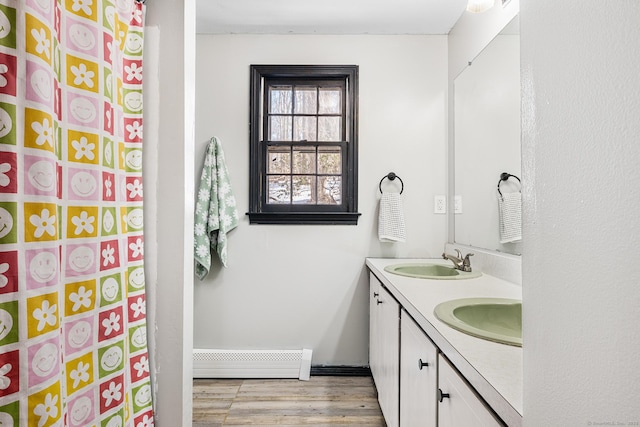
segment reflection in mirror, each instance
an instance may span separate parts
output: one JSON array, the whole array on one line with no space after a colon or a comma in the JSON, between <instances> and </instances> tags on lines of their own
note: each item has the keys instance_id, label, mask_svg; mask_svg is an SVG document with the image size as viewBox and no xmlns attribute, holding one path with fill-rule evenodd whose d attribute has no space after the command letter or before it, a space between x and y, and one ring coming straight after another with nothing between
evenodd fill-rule
<instances>
[{"instance_id":1,"label":"reflection in mirror","mask_svg":"<svg viewBox=\"0 0 640 427\"><path fill-rule=\"evenodd\" d=\"M460 198L462 211L455 214L455 243L516 254L521 253L521 242L501 243L499 225L498 182L502 193L520 192L520 185L517 179L499 180L503 172L520 177L521 166L520 143L520 62L518 20L517 16L454 80L455 195Z\"/></svg>"}]
</instances>

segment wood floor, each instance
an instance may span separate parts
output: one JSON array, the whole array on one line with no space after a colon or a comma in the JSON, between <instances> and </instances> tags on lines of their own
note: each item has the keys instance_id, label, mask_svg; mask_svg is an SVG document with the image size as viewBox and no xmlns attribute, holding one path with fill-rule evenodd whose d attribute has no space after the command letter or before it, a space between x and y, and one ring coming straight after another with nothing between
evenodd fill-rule
<instances>
[{"instance_id":1,"label":"wood floor","mask_svg":"<svg viewBox=\"0 0 640 427\"><path fill-rule=\"evenodd\" d=\"M193 427L246 426L351 426L385 427L385 423L377 401L376 392L371 377L312 376L309 381L300 381L296 379L195 379L193 385Z\"/></svg>"}]
</instances>

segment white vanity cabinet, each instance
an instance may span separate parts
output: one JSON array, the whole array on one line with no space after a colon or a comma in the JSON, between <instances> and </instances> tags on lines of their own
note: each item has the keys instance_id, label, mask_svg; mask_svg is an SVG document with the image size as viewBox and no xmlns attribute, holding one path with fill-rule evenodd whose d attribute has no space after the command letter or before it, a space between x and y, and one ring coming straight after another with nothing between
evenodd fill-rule
<instances>
[{"instance_id":1,"label":"white vanity cabinet","mask_svg":"<svg viewBox=\"0 0 640 427\"><path fill-rule=\"evenodd\" d=\"M437 400L436 396L438 387L438 349L405 310L401 310L401 315L400 398L400 427L435 427L437 423Z\"/></svg>"},{"instance_id":2,"label":"white vanity cabinet","mask_svg":"<svg viewBox=\"0 0 640 427\"><path fill-rule=\"evenodd\" d=\"M398 291L394 286L388 287L374 274L370 272L370 338L369 363L378 394L378 400L387 425L391 427L454 427L479 426L490 427L506 425L494 411L459 372L446 356L446 352L436 343L439 336L432 338L416 319L420 312L413 312L416 302L407 301L402 294L393 294ZM511 426L521 426L517 420Z\"/></svg>"},{"instance_id":3,"label":"white vanity cabinet","mask_svg":"<svg viewBox=\"0 0 640 427\"><path fill-rule=\"evenodd\" d=\"M399 350L400 340L400 305L382 285L374 275L370 273L370 366L378 394L378 400L383 414L388 427L399 427L399 388L400 354Z\"/></svg>"},{"instance_id":4,"label":"white vanity cabinet","mask_svg":"<svg viewBox=\"0 0 640 427\"><path fill-rule=\"evenodd\" d=\"M438 363L439 373L438 390L438 427L479 426L485 427L502 426L505 425L496 418L474 391L458 373L445 358L440 355Z\"/></svg>"},{"instance_id":5,"label":"white vanity cabinet","mask_svg":"<svg viewBox=\"0 0 640 427\"><path fill-rule=\"evenodd\" d=\"M427 427L450 426L454 427L497 426L522 427L522 348L490 342L465 334L443 323L434 313L434 308L439 304L469 295L521 299L521 286L486 274L467 280L427 280L396 275L386 270L390 265L419 262L414 259L367 258L366 262L370 275L370 366L378 392L380 405L388 425L400 427Z\"/></svg>"}]
</instances>

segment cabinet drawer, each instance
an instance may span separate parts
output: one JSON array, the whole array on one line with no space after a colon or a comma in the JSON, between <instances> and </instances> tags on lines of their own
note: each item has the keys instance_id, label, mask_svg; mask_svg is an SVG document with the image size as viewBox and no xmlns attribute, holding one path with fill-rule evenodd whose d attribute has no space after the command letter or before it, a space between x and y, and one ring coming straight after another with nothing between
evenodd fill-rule
<instances>
[{"instance_id":1,"label":"cabinet drawer","mask_svg":"<svg viewBox=\"0 0 640 427\"><path fill-rule=\"evenodd\" d=\"M446 358L439 354L438 371L439 383L438 400L439 398L438 413L439 427L482 426L486 427L503 426L505 425L495 416L493 412L459 374Z\"/></svg>"}]
</instances>

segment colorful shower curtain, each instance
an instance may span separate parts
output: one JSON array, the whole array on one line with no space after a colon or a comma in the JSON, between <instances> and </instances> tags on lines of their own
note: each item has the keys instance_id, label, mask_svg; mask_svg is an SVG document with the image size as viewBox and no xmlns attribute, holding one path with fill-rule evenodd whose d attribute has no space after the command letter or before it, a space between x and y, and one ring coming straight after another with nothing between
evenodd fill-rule
<instances>
[{"instance_id":1,"label":"colorful shower curtain","mask_svg":"<svg viewBox=\"0 0 640 427\"><path fill-rule=\"evenodd\" d=\"M146 335L145 304L142 165L142 64L144 7L133 0L0 0L0 426L93 426L104 427L153 425L152 396Z\"/></svg>"}]
</instances>

